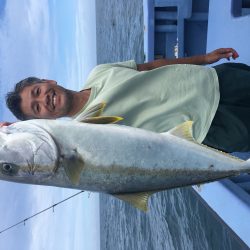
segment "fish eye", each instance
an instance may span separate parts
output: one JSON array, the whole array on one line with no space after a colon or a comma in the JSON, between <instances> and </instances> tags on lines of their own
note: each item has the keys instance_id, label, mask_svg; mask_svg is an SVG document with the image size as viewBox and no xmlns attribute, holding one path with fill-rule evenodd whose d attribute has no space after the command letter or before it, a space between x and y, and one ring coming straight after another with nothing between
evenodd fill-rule
<instances>
[{"instance_id":1,"label":"fish eye","mask_svg":"<svg viewBox=\"0 0 250 250\"><path fill-rule=\"evenodd\" d=\"M10 164L6 163L4 163L3 166L3 170L7 172L11 171L12 170L12 166Z\"/></svg>"},{"instance_id":2,"label":"fish eye","mask_svg":"<svg viewBox=\"0 0 250 250\"><path fill-rule=\"evenodd\" d=\"M4 174L9 175L13 175L17 173L19 168L19 167L14 164L8 163L2 163L1 166L1 172Z\"/></svg>"}]
</instances>

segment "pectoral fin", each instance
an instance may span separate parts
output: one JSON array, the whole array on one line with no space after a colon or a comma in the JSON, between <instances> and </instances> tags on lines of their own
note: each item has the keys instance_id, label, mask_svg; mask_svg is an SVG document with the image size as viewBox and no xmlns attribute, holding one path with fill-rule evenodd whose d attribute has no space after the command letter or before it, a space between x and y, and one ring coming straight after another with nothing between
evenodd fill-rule
<instances>
[{"instance_id":1,"label":"pectoral fin","mask_svg":"<svg viewBox=\"0 0 250 250\"><path fill-rule=\"evenodd\" d=\"M121 120L123 120L123 118L122 117L114 116L100 116L98 117L92 117L84 119L82 122L87 123L104 124L108 124L115 123Z\"/></svg>"},{"instance_id":2,"label":"pectoral fin","mask_svg":"<svg viewBox=\"0 0 250 250\"><path fill-rule=\"evenodd\" d=\"M82 170L84 169L84 162L82 158L80 157L75 156L71 156L70 158L63 156L62 158L62 165L64 169L66 174L71 182L75 185L79 184L80 179Z\"/></svg>"},{"instance_id":3,"label":"pectoral fin","mask_svg":"<svg viewBox=\"0 0 250 250\"><path fill-rule=\"evenodd\" d=\"M133 206L145 212L147 212L148 208L148 200L150 196L151 195L157 191L151 191L149 192L142 192L136 193L118 194L111 194L115 197L123 201L127 202Z\"/></svg>"},{"instance_id":4,"label":"pectoral fin","mask_svg":"<svg viewBox=\"0 0 250 250\"><path fill-rule=\"evenodd\" d=\"M101 102L85 111L78 116L77 116L75 120L84 122L84 120L92 117L97 117L101 115L106 105L106 103L105 102Z\"/></svg>"}]
</instances>

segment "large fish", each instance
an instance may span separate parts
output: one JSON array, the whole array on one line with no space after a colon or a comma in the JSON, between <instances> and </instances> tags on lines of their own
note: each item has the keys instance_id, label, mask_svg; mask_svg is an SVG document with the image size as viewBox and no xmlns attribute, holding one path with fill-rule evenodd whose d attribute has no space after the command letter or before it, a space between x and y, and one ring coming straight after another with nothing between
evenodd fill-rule
<instances>
[{"instance_id":1,"label":"large fish","mask_svg":"<svg viewBox=\"0 0 250 250\"><path fill-rule=\"evenodd\" d=\"M9 181L87 190L108 193L128 202L141 209L146 210L148 196L156 191L212 181L250 171L250 162L240 160L229 155L199 144L193 141L191 132L192 122L187 122L167 133L160 134L130 127L115 125L87 124L76 121L54 120L29 120L31 121L18 122L10 126L1 128L0 133L0 179Z\"/></svg>"}]
</instances>

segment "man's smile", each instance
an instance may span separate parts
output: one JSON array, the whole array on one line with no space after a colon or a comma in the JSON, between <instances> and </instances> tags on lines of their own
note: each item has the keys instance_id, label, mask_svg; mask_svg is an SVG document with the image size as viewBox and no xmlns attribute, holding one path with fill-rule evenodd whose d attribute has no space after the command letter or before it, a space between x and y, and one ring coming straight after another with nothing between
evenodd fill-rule
<instances>
[{"instance_id":1,"label":"man's smile","mask_svg":"<svg viewBox=\"0 0 250 250\"><path fill-rule=\"evenodd\" d=\"M55 109L57 100L56 92L54 90L52 93L52 99L51 104L53 111Z\"/></svg>"},{"instance_id":2,"label":"man's smile","mask_svg":"<svg viewBox=\"0 0 250 250\"><path fill-rule=\"evenodd\" d=\"M47 107L50 112L51 112L55 111L57 104L57 95L55 90L54 89L50 89L47 94Z\"/></svg>"}]
</instances>

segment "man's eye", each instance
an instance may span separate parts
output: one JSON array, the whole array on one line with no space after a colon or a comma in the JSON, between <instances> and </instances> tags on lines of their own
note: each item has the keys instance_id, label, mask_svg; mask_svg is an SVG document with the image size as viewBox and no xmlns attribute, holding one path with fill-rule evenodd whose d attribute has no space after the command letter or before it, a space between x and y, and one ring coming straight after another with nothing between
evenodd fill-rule
<instances>
[{"instance_id":1,"label":"man's eye","mask_svg":"<svg viewBox=\"0 0 250 250\"><path fill-rule=\"evenodd\" d=\"M40 105L38 104L37 103L36 108L37 113L41 112L40 111Z\"/></svg>"},{"instance_id":2,"label":"man's eye","mask_svg":"<svg viewBox=\"0 0 250 250\"><path fill-rule=\"evenodd\" d=\"M40 92L40 88L37 88L36 91L36 96L39 96Z\"/></svg>"}]
</instances>

